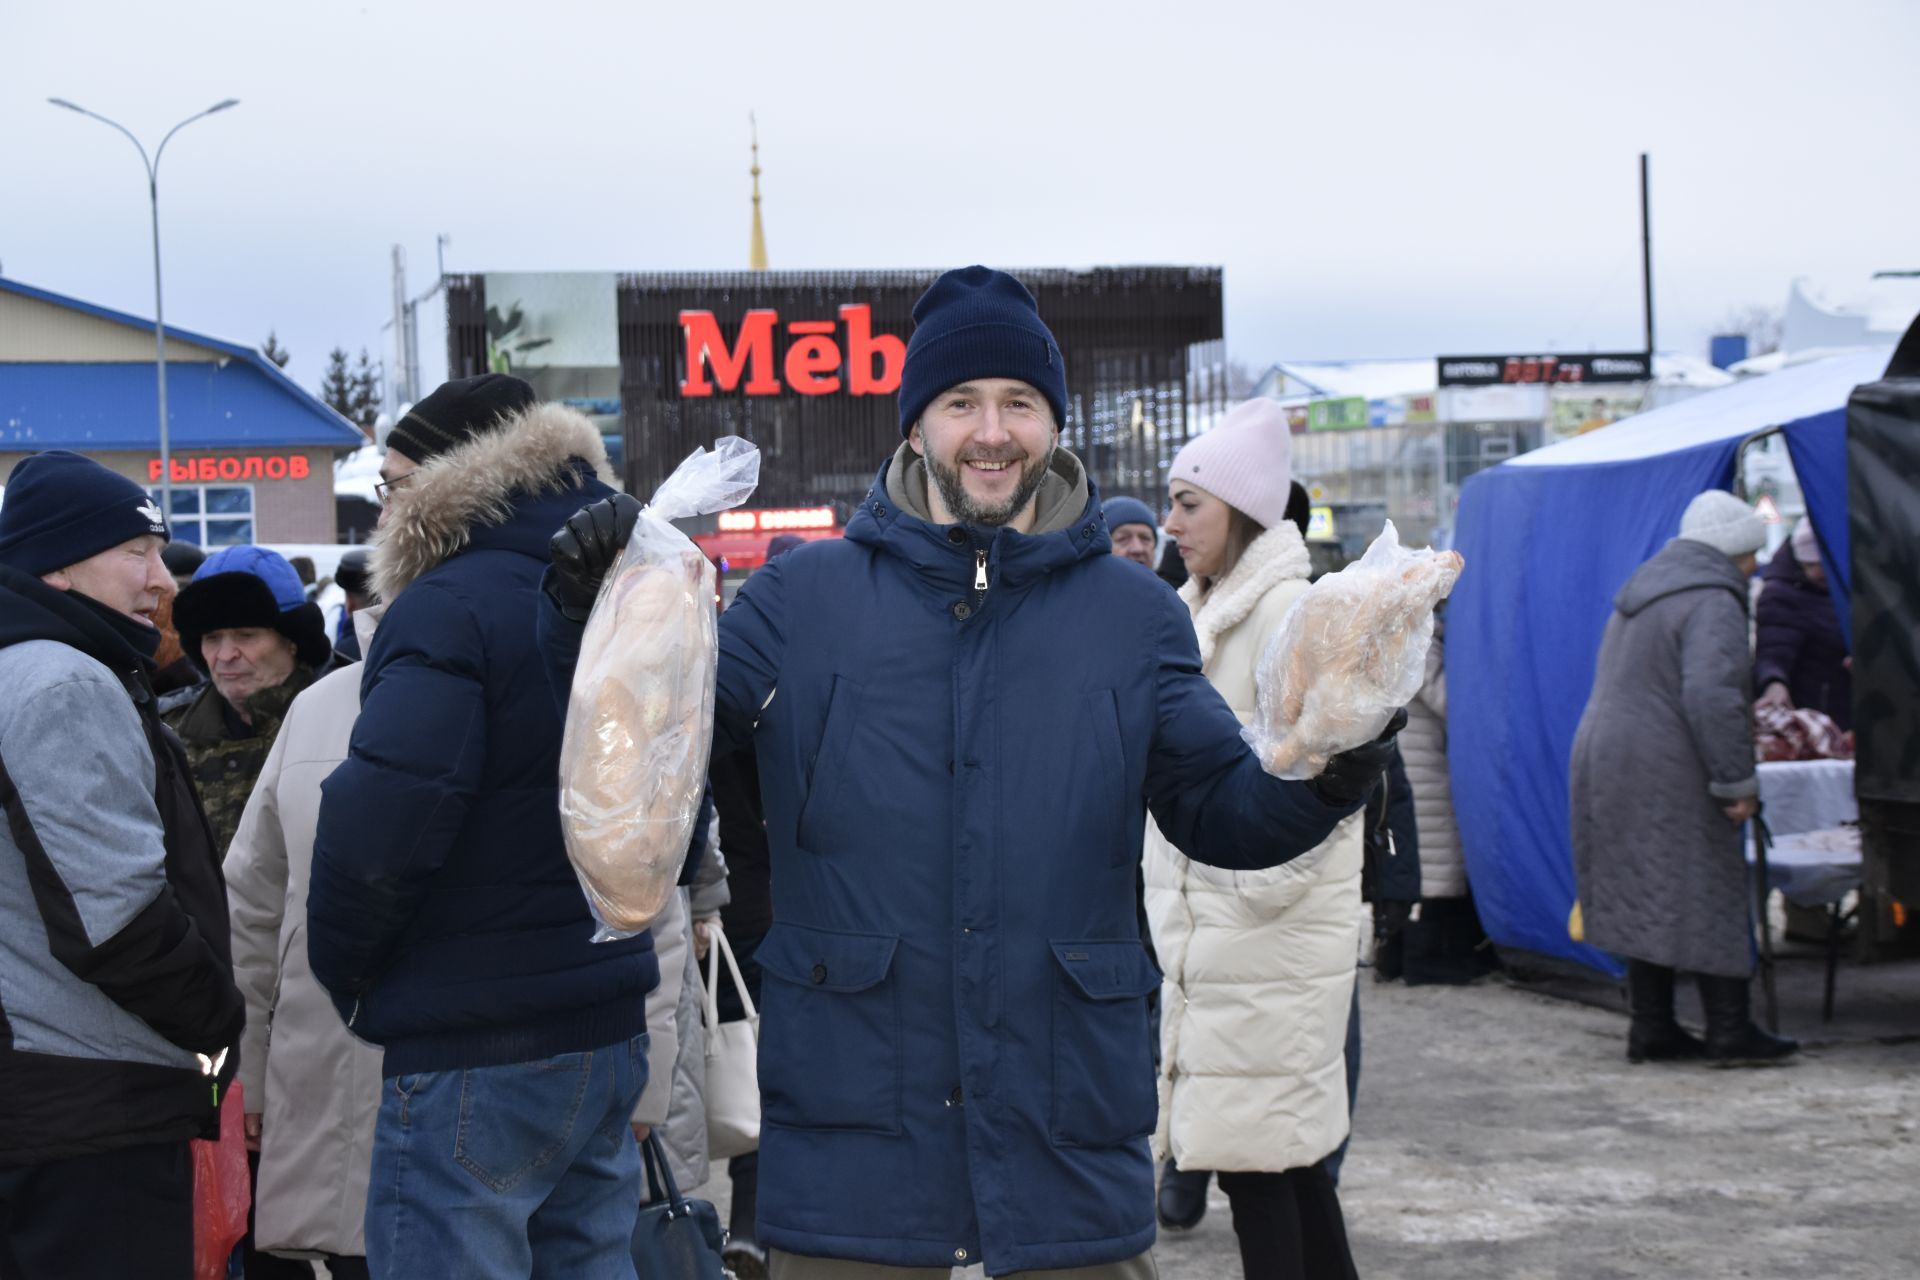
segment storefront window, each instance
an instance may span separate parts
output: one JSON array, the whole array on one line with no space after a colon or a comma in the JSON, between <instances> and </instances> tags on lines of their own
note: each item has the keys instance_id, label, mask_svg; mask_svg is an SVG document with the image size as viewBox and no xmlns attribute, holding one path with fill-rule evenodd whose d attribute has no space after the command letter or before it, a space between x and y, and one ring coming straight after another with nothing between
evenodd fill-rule
<instances>
[{"instance_id":1,"label":"storefront window","mask_svg":"<svg viewBox=\"0 0 1920 1280\"><path fill-rule=\"evenodd\" d=\"M177 485L172 488L172 505L169 522L173 536L206 547L248 544L254 541L254 494L252 485ZM161 498L161 489L148 490L157 503Z\"/></svg>"}]
</instances>

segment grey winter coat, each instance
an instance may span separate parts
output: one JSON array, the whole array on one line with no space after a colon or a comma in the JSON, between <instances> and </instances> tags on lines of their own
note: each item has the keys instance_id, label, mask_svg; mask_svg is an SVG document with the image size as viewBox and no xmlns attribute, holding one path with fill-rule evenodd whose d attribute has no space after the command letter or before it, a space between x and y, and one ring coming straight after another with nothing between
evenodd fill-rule
<instances>
[{"instance_id":1,"label":"grey winter coat","mask_svg":"<svg viewBox=\"0 0 1920 1280\"><path fill-rule=\"evenodd\" d=\"M1616 954L1695 972L1740 977L1751 973L1748 879L1740 829L1727 819L1722 806L1758 793L1752 725L1746 582L1728 556L1704 544L1676 539L1640 568L1620 591L1603 639L1595 683L1575 740L1571 773L1572 844L1587 941Z\"/></svg>"}]
</instances>

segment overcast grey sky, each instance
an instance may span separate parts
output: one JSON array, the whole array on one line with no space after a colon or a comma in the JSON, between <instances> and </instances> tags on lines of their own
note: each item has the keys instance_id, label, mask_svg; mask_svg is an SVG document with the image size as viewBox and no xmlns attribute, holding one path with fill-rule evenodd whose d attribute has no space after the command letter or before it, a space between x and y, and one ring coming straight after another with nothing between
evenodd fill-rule
<instances>
[{"instance_id":1,"label":"overcast grey sky","mask_svg":"<svg viewBox=\"0 0 1920 1280\"><path fill-rule=\"evenodd\" d=\"M160 173L168 319L217 336L256 344L275 328L311 388L332 345L381 350L391 244L405 244L417 291L431 280L435 233L450 233L449 270L744 268L748 243L747 110L759 112L769 253L776 268L1056 266L1172 261L1225 267L1229 355L1257 368L1275 359L1639 346L1638 151L1652 151L1657 314L1662 348L1697 351L1729 307L1781 302L1794 275L1851 283L1880 268L1920 268L1919 5L1915 0L1326 3L764 3L239 3L0 3L0 265L8 277L144 315L152 311L145 177L131 146L105 127L44 104L59 95L124 122L151 144L176 120L229 95L243 103L176 136Z\"/></svg>"}]
</instances>

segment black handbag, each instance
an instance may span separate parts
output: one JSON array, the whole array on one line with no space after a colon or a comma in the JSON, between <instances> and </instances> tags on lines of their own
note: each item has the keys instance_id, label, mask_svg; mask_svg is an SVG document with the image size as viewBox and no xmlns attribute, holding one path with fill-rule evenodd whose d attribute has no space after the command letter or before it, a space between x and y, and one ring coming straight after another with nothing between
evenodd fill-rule
<instances>
[{"instance_id":1,"label":"black handbag","mask_svg":"<svg viewBox=\"0 0 1920 1280\"><path fill-rule=\"evenodd\" d=\"M649 1201L640 1207L632 1242L632 1255L638 1275L649 1280L727 1280L721 1252L727 1238L713 1203L686 1199L675 1184L660 1138L651 1132L640 1145Z\"/></svg>"}]
</instances>

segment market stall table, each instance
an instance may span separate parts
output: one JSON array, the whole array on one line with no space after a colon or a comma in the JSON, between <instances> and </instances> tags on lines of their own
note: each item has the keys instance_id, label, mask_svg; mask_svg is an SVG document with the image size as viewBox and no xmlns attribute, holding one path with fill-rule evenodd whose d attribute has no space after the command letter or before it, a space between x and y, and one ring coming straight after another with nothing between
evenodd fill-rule
<instances>
[{"instance_id":1,"label":"market stall table","mask_svg":"<svg viewBox=\"0 0 1920 1280\"><path fill-rule=\"evenodd\" d=\"M1773 836L1767 852L1766 889L1777 890L1792 905L1826 910L1829 920L1822 1021L1831 1021L1841 932L1848 915L1844 900L1859 887L1863 875L1857 804L1853 791L1853 761L1847 760L1762 763L1757 767L1765 821ZM1759 927L1766 931L1770 925L1763 910Z\"/></svg>"}]
</instances>

